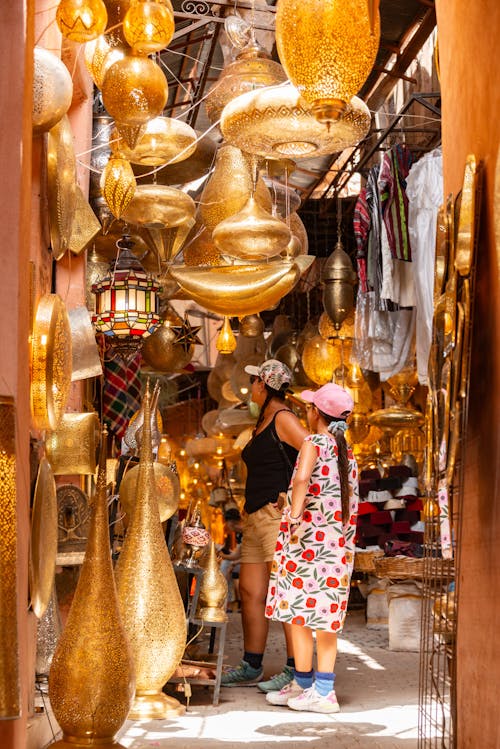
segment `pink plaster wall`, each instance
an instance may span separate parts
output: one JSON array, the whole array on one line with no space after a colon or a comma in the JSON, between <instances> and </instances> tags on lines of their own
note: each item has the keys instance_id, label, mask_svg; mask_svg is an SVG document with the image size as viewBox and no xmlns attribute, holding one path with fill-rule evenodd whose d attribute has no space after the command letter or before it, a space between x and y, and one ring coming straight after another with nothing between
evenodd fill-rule
<instances>
[{"instance_id":1,"label":"pink plaster wall","mask_svg":"<svg viewBox=\"0 0 500 749\"><path fill-rule=\"evenodd\" d=\"M496 0L477 0L467 3L463 0L436 0L441 70L445 193L457 194L462 185L466 154L473 153L484 163L483 196L478 254L468 421L465 450L465 479L460 563L457 656L457 746L461 748L500 747L500 724L498 713L500 698L500 553L500 323L498 294L500 258L500 247L495 244L494 221L500 222L500 205L494 206L495 171L500 137L500 89L498 81L498 43L500 32L500 3Z\"/></svg>"}]
</instances>

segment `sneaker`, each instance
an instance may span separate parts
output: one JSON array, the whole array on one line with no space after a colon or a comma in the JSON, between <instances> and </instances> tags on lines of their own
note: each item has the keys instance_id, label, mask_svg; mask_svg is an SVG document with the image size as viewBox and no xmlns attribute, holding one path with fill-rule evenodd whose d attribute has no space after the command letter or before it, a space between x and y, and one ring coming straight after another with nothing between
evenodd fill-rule
<instances>
[{"instance_id":1,"label":"sneaker","mask_svg":"<svg viewBox=\"0 0 500 749\"><path fill-rule=\"evenodd\" d=\"M258 669L252 668L246 661L242 660L240 664L236 667L231 668L221 675L221 686L226 687L248 686L256 684L262 679L263 672L262 668Z\"/></svg>"},{"instance_id":2,"label":"sneaker","mask_svg":"<svg viewBox=\"0 0 500 749\"><path fill-rule=\"evenodd\" d=\"M294 710L301 711L308 711L322 713L336 713L340 710L334 689L325 696L323 696L318 693L313 685L297 696L290 698L287 703L288 707Z\"/></svg>"},{"instance_id":3,"label":"sneaker","mask_svg":"<svg viewBox=\"0 0 500 749\"><path fill-rule=\"evenodd\" d=\"M292 681L287 684L278 691L271 691L266 694L266 700L269 704L279 706L285 706L288 704L288 700L301 694L303 690L293 678Z\"/></svg>"},{"instance_id":4,"label":"sneaker","mask_svg":"<svg viewBox=\"0 0 500 749\"><path fill-rule=\"evenodd\" d=\"M268 680L259 683L258 688L263 692L275 692L279 691L293 680L293 669L286 664L282 672L273 676Z\"/></svg>"}]
</instances>

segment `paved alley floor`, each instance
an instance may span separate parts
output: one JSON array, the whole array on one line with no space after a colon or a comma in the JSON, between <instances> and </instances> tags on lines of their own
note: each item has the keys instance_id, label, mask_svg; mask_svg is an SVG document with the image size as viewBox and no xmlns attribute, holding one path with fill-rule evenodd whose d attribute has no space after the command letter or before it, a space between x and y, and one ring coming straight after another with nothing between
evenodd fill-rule
<instances>
[{"instance_id":1,"label":"paved alley floor","mask_svg":"<svg viewBox=\"0 0 500 749\"><path fill-rule=\"evenodd\" d=\"M417 745L419 653L388 651L388 630L371 630L365 626L364 612L355 611L348 614L347 624L339 640L339 652L336 668L336 689L341 709L340 713L329 716L311 713L302 713L269 705L257 687L221 688L219 706L212 706L212 687L194 686L188 709L184 715L167 721L127 722L119 734L120 743L128 749L210 749L218 748L235 749L251 746L263 749L280 744L288 749L395 749L415 749ZM272 623L264 664L266 677L281 670L283 664L284 642L280 625ZM224 662L232 665L240 661L242 644L240 615L232 612L229 616ZM184 694L176 694L180 701L185 704Z\"/></svg>"}]
</instances>

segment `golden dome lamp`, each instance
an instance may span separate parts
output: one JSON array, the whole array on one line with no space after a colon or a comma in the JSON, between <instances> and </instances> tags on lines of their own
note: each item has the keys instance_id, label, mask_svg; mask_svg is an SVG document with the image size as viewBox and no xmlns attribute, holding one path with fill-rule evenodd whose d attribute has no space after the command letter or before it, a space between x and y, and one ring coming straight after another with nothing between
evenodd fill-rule
<instances>
[{"instance_id":1,"label":"golden dome lamp","mask_svg":"<svg viewBox=\"0 0 500 749\"><path fill-rule=\"evenodd\" d=\"M369 74L376 57L380 35L380 23L377 2L362 0L311 0L305 4L302 0L280 0L277 6L276 21L276 41L279 58L290 80L299 90L301 94L312 107L313 114L322 123L334 123L343 114L349 101L361 88Z\"/></svg>"},{"instance_id":2,"label":"golden dome lamp","mask_svg":"<svg viewBox=\"0 0 500 749\"><path fill-rule=\"evenodd\" d=\"M353 308L354 300L354 287L357 281L357 276L353 268L350 258L343 248L339 239L333 252L326 261L323 271L322 280L324 285L323 304L326 311L336 330L339 330L342 324Z\"/></svg>"},{"instance_id":3,"label":"golden dome lamp","mask_svg":"<svg viewBox=\"0 0 500 749\"><path fill-rule=\"evenodd\" d=\"M106 6L103 0L60 0L56 13L56 21L61 34L66 38L74 42L81 43L85 43L99 37L104 31L106 27L108 19Z\"/></svg>"},{"instance_id":4,"label":"golden dome lamp","mask_svg":"<svg viewBox=\"0 0 500 749\"><path fill-rule=\"evenodd\" d=\"M138 54L147 55L158 52L168 46L174 34L175 24L172 6L170 0L132 0L123 20L123 34L128 43Z\"/></svg>"},{"instance_id":5,"label":"golden dome lamp","mask_svg":"<svg viewBox=\"0 0 500 749\"><path fill-rule=\"evenodd\" d=\"M118 147L123 157L134 164L152 166L156 167L168 163L177 163L190 157L196 149L196 133L189 125L179 120L160 116L152 119L145 125L134 148L131 148L119 138L118 130L113 130L110 137L111 142L118 141Z\"/></svg>"},{"instance_id":6,"label":"golden dome lamp","mask_svg":"<svg viewBox=\"0 0 500 749\"><path fill-rule=\"evenodd\" d=\"M214 243L223 256L239 258L248 261L267 259L278 255L287 248L291 238L291 232L284 222L276 218L259 206L257 200L252 196L248 200L245 206L239 212L223 221L216 226L212 234Z\"/></svg>"},{"instance_id":7,"label":"golden dome lamp","mask_svg":"<svg viewBox=\"0 0 500 749\"><path fill-rule=\"evenodd\" d=\"M84 58L85 64L96 86L101 90L106 72L111 65L131 53L130 47L122 43L117 43L112 46L104 34L95 39L86 43L84 50Z\"/></svg>"}]
</instances>

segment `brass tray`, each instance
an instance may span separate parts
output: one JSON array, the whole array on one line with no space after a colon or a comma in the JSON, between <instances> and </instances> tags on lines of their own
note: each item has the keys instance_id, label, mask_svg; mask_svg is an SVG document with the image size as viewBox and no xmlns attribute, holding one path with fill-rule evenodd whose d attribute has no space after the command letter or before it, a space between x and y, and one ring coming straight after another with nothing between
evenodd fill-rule
<instances>
[{"instance_id":1,"label":"brass tray","mask_svg":"<svg viewBox=\"0 0 500 749\"><path fill-rule=\"evenodd\" d=\"M462 192L456 244L455 261L455 266L458 272L462 276L468 276L471 270L473 259L475 239L476 217L476 196L478 173L477 163L474 155L468 155L466 162Z\"/></svg>"},{"instance_id":2,"label":"brass tray","mask_svg":"<svg viewBox=\"0 0 500 749\"><path fill-rule=\"evenodd\" d=\"M53 586L56 560L58 531L57 518L57 505L56 486L51 466L45 457L40 462L36 481L31 521L30 556L29 574L31 607L38 618L42 617L49 603Z\"/></svg>"},{"instance_id":3,"label":"brass tray","mask_svg":"<svg viewBox=\"0 0 500 749\"><path fill-rule=\"evenodd\" d=\"M31 408L34 428L42 430L47 429L56 429L64 412L71 385L72 365L72 349L70 324L64 303L57 294L46 294L40 298L36 312L31 343Z\"/></svg>"},{"instance_id":4,"label":"brass tray","mask_svg":"<svg viewBox=\"0 0 500 749\"><path fill-rule=\"evenodd\" d=\"M47 184L49 223L52 253L57 261L61 259L70 246L70 242L76 207L76 159L74 151L72 130L66 114L48 133L47 142Z\"/></svg>"},{"instance_id":5,"label":"brass tray","mask_svg":"<svg viewBox=\"0 0 500 749\"><path fill-rule=\"evenodd\" d=\"M179 479L176 473L167 466L156 462L153 465L161 523L171 517L176 511L179 503L180 493L180 486ZM140 465L136 463L133 467L127 470L120 484L119 497L124 510L131 517L136 501L137 482Z\"/></svg>"}]
</instances>

